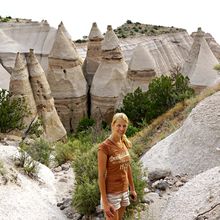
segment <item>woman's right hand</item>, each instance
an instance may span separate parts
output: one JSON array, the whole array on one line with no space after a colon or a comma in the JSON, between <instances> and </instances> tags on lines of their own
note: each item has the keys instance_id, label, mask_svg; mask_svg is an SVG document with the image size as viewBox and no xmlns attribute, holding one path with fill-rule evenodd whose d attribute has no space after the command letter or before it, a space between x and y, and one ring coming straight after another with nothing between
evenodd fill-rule
<instances>
[{"instance_id":1,"label":"woman's right hand","mask_svg":"<svg viewBox=\"0 0 220 220\"><path fill-rule=\"evenodd\" d=\"M110 218L114 217L115 213L115 209L113 205L109 203L105 206L104 207L104 211L107 217Z\"/></svg>"}]
</instances>

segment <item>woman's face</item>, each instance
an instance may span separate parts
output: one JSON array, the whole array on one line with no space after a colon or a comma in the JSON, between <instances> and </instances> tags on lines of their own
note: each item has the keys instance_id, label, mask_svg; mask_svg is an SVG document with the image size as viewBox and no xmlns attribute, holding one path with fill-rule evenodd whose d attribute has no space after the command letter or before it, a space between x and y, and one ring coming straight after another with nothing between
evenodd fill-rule
<instances>
[{"instance_id":1,"label":"woman's face","mask_svg":"<svg viewBox=\"0 0 220 220\"><path fill-rule=\"evenodd\" d=\"M119 119L118 118L112 126L112 133L113 135L122 136L125 134L128 126L127 122L120 118Z\"/></svg>"}]
</instances>

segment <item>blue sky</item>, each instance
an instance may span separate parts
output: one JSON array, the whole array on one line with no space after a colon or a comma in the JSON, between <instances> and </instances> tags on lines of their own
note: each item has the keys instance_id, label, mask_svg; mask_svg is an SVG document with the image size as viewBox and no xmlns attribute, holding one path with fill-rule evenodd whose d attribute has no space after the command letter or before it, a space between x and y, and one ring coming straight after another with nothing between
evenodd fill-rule
<instances>
[{"instance_id":1,"label":"blue sky","mask_svg":"<svg viewBox=\"0 0 220 220\"><path fill-rule=\"evenodd\" d=\"M190 35L192 31L196 31L198 27L202 27L203 31L211 33L218 43L220 43L220 26L218 21L220 20L220 1L218 0L168 0L109 0L76 0L78 1L70 0L40 0L36 1L26 0L7 0L1 2L0 13L1 16L11 16L15 18L28 18L36 21L47 20L51 26L57 28L57 27L61 20L74 40L81 38L85 35L88 35L93 22L97 22L98 26L103 34L106 30L107 25L111 24L115 28L126 22L128 19L134 22L139 22L147 24L170 26L185 28Z\"/></svg>"}]
</instances>

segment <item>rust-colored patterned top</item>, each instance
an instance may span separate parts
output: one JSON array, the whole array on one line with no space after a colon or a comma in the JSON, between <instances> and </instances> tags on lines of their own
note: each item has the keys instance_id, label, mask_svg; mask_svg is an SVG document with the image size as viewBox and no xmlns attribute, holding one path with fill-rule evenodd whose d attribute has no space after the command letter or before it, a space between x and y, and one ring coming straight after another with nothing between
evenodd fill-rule
<instances>
[{"instance_id":1,"label":"rust-colored patterned top","mask_svg":"<svg viewBox=\"0 0 220 220\"><path fill-rule=\"evenodd\" d=\"M99 149L98 150L103 152L107 157L107 161L106 168L107 172L106 177L106 192L109 193L119 193L123 192L128 191L129 183L127 174L128 168L130 164L130 156L128 150L125 145L124 143L122 147L118 146L108 139L107 138L104 142L99 145ZM102 164L99 165L102 166Z\"/></svg>"}]
</instances>

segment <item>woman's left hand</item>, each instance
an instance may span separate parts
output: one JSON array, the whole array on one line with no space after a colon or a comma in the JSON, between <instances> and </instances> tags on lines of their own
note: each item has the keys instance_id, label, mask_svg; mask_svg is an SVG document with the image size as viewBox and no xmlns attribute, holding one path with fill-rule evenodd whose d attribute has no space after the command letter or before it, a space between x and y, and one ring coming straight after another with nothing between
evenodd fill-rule
<instances>
[{"instance_id":1,"label":"woman's left hand","mask_svg":"<svg viewBox=\"0 0 220 220\"><path fill-rule=\"evenodd\" d=\"M135 190L134 191L130 191L130 197L132 201L136 201L137 199L137 194Z\"/></svg>"}]
</instances>

